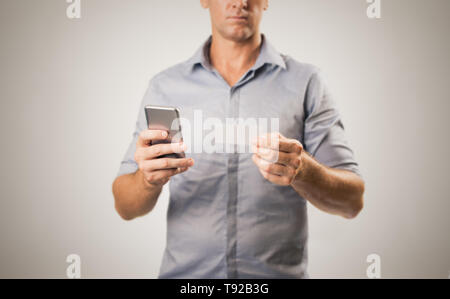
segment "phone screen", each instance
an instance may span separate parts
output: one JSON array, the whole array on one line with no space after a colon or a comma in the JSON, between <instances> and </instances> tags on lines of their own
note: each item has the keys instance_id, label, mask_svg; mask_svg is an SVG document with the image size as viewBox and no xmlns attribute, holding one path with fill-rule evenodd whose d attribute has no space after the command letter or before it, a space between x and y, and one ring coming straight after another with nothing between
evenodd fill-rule
<instances>
[{"instance_id":1,"label":"phone screen","mask_svg":"<svg viewBox=\"0 0 450 299\"><path fill-rule=\"evenodd\" d=\"M174 107L154 106L146 106L145 111L148 127L148 129L153 130L163 130L168 132L168 137L166 140L158 141L153 141L152 145L164 143L178 143L183 141L181 131L181 127L179 114L179 109ZM165 155L160 156L159 158L184 158L186 153L176 153Z\"/></svg>"}]
</instances>

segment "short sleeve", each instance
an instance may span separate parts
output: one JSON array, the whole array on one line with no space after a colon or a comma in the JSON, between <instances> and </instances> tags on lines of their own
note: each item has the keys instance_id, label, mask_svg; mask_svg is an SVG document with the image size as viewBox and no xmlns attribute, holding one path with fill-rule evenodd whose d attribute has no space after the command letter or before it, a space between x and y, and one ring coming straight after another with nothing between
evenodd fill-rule
<instances>
[{"instance_id":1,"label":"short sleeve","mask_svg":"<svg viewBox=\"0 0 450 299\"><path fill-rule=\"evenodd\" d=\"M146 129L147 127L145 113L145 109L144 109L147 104L149 99L153 98L154 92L153 81L151 81L144 96L141 102L139 109L136 123L134 131L132 135L131 141L125 154L121 162L117 177L119 176L136 172L138 170L138 166L134 158L134 156L136 149L136 145L140 132Z\"/></svg>"},{"instance_id":2,"label":"short sleeve","mask_svg":"<svg viewBox=\"0 0 450 299\"><path fill-rule=\"evenodd\" d=\"M306 151L312 155L318 162L329 167L348 170L353 172L362 177L359 166L354 157L354 154L345 135L344 125L335 102L332 98L329 92L323 77L320 72L313 74L309 82L304 103L305 119L303 144Z\"/></svg>"}]
</instances>

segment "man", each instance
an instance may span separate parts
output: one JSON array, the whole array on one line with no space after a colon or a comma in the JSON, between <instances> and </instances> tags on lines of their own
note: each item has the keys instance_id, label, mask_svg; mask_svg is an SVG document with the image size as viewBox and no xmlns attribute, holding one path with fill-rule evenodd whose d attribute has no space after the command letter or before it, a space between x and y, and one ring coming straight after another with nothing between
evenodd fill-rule
<instances>
[{"instance_id":1,"label":"man","mask_svg":"<svg viewBox=\"0 0 450 299\"><path fill-rule=\"evenodd\" d=\"M344 134L344 128L335 104L330 97L317 68L308 64L303 64L276 52L259 28L263 12L268 9L268 0L201 0L201 5L211 13L212 35L191 59L168 69L154 77L142 102L135 133L113 186L116 210L126 221L145 215L153 209L164 185L170 180L170 199L167 217L167 243L160 271L160 278L307 278L307 220L306 201L328 213L353 219L363 207L364 183ZM152 141L168 138L165 132L146 129L144 106L150 104L179 107L184 118L194 122L193 111L202 111L204 117L221 119L230 118L279 118L279 131L259 138L253 147L253 153L192 153L181 159L156 158L164 154L186 151L186 144L150 145ZM268 141L278 140L276 148Z\"/></svg>"}]
</instances>

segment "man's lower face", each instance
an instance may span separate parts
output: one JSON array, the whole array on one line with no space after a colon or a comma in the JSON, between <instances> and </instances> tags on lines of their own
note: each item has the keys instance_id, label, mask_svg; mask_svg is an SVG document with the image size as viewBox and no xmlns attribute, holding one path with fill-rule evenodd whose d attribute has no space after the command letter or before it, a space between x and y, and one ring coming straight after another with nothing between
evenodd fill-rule
<instances>
[{"instance_id":1,"label":"man's lower face","mask_svg":"<svg viewBox=\"0 0 450 299\"><path fill-rule=\"evenodd\" d=\"M221 33L225 38L230 39L234 41L244 41L248 39L253 35L253 31L249 25L237 24L228 24L225 28Z\"/></svg>"}]
</instances>

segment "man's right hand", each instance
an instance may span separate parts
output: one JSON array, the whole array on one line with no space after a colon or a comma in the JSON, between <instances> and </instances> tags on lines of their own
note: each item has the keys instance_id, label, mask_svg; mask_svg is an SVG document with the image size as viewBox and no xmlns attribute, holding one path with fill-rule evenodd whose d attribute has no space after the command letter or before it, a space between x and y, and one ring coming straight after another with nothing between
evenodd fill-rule
<instances>
[{"instance_id":1,"label":"man's right hand","mask_svg":"<svg viewBox=\"0 0 450 299\"><path fill-rule=\"evenodd\" d=\"M157 144L151 146L151 141L165 140L168 136L166 131L158 130L145 130L140 133L136 146L136 150L134 158L138 165L139 169L138 171L142 173L146 185L150 187L161 187L167 183L172 176L182 173L188 170L188 169L195 164L192 158L157 158L163 155L175 153L180 153L186 150L186 146L183 142L179 143Z\"/></svg>"}]
</instances>

